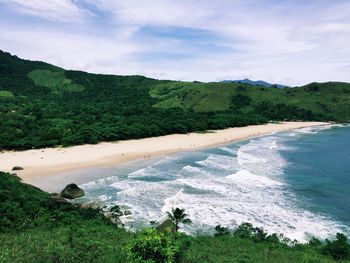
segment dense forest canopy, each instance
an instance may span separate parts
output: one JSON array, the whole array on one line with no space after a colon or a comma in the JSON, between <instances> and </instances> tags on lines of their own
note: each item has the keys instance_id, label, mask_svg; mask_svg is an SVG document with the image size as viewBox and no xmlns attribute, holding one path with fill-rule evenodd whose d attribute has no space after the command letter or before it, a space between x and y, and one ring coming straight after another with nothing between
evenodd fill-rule
<instances>
[{"instance_id":1,"label":"dense forest canopy","mask_svg":"<svg viewBox=\"0 0 350 263\"><path fill-rule=\"evenodd\" d=\"M181 133L265 123L271 120L308 120L350 122L350 84L333 82L325 83L314 83L301 87L278 89L238 83L207 83L158 80L139 76L124 76L93 74L79 71L70 71L42 62L24 60L5 52L0 51L0 149L27 149L63 145L63 146L157 136L174 133Z\"/></svg>"}]
</instances>

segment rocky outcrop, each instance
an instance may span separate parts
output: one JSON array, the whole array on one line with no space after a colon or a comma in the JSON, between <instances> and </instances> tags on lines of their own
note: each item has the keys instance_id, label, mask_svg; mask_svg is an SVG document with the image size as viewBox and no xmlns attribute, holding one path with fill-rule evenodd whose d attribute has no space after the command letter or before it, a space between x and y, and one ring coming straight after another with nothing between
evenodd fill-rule
<instances>
[{"instance_id":1,"label":"rocky outcrop","mask_svg":"<svg viewBox=\"0 0 350 263\"><path fill-rule=\"evenodd\" d=\"M75 184L69 184L62 190L61 195L63 197L69 199L73 199L81 197L85 195L84 191Z\"/></svg>"},{"instance_id":2,"label":"rocky outcrop","mask_svg":"<svg viewBox=\"0 0 350 263\"><path fill-rule=\"evenodd\" d=\"M81 205L79 206L83 209L100 209L100 206L97 202L91 201L88 202L79 204Z\"/></svg>"},{"instance_id":3,"label":"rocky outcrop","mask_svg":"<svg viewBox=\"0 0 350 263\"><path fill-rule=\"evenodd\" d=\"M50 200L50 204L56 207L60 207L60 206L69 204L69 202L59 194L57 193L51 193L50 196L51 197Z\"/></svg>"},{"instance_id":4,"label":"rocky outcrop","mask_svg":"<svg viewBox=\"0 0 350 263\"><path fill-rule=\"evenodd\" d=\"M14 166L12 169L12 171L15 171L24 170L24 168L19 166Z\"/></svg>"}]
</instances>

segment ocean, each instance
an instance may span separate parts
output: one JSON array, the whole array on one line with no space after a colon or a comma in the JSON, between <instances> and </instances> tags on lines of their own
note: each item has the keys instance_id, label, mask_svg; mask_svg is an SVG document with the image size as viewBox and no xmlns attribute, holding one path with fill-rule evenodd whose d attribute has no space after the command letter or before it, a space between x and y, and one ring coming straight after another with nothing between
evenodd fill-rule
<instances>
[{"instance_id":1,"label":"ocean","mask_svg":"<svg viewBox=\"0 0 350 263\"><path fill-rule=\"evenodd\" d=\"M213 233L216 224L232 228L243 222L250 222L255 226L262 227L270 233L279 233L289 238L305 241L314 236L322 239L333 237L338 231L350 235L350 125L329 125L320 127L307 128L269 135L237 143L204 150L179 153L160 158L129 163L106 169L96 169L84 172L92 174L99 174L98 179L79 185L85 190L87 199L95 200L104 205L120 205L123 209L131 211L131 215L122 218L127 227L134 229L149 226L149 222L153 220L160 222L165 219L167 211L174 207L184 208L192 221L192 225L184 226L183 230L190 234L205 233Z\"/></svg>"}]
</instances>

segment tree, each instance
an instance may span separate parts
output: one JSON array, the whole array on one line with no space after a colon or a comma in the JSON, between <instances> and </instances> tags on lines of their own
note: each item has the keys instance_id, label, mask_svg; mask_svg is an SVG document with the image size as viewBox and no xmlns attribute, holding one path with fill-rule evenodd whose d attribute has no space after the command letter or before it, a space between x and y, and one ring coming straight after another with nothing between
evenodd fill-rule
<instances>
[{"instance_id":1,"label":"tree","mask_svg":"<svg viewBox=\"0 0 350 263\"><path fill-rule=\"evenodd\" d=\"M178 233L177 232L179 229L179 225L180 223L185 224L189 224L193 222L187 217L189 216L185 213L185 209L176 208L175 210L173 207L171 212L167 212L167 218L173 223L175 227L174 229L174 233Z\"/></svg>"},{"instance_id":2,"label":"tree","mask_svg":"<svg viewBox=\"0 0 350 263\"><path fill-rule=\"evenodd\" d=\"M252 100L249 96L246 95L241 93L237 93L236 95L232 96L232 108L237 110L246 106L250 105L250 104Z\"/></svg>"}]
</instances>

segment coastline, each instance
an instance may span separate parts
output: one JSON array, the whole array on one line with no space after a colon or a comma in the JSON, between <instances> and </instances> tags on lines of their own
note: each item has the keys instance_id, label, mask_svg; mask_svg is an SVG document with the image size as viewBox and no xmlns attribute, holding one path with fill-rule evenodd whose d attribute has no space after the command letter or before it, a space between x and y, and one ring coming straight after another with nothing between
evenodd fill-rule
<instances>
[{"instance_id":1,"label":"coastline","mask_svg":"<svg viewBox=\"0 0 350 263\"><path fill-rule=\"evenodd\" d=\"M105 142L94 145L82 145L63 148L49 148L21 151L7 151L0 153L0 171L16 173L24 182L28 182L59 173L95 167L106 167L137 160L148 159L177 152L203 149L236 142L277 132L329 124L324 122L284 122L231 128L201 133L177 134L133 140L128 140L116 142ZM24 168L24 170L18 171L10 171L15 166L19 166Z\"/></svg>"}]
</instances>

